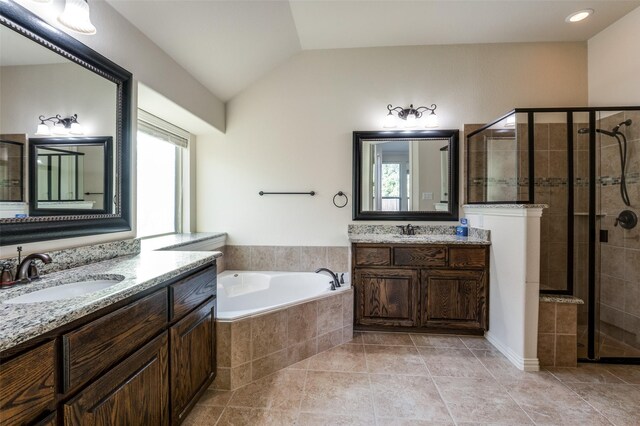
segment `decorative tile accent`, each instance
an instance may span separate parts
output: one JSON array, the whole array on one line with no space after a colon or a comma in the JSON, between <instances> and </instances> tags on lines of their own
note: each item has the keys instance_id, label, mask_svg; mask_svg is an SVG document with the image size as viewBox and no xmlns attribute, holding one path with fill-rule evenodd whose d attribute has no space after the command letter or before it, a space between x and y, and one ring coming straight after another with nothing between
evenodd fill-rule
<instances>
[{"instance_id":1,"label":"decorative tile accent","mask_svg":"<svg viewBox=\"0 0 640 426\"><path fill-rule=\"evenodd\" d=\"M322 267L326 267L338 273L349 271L349 247L301 246L239 246L227 245L220 249L224 254L225 270L261 271L312 272Z\"/></svg>"}]
</instances>

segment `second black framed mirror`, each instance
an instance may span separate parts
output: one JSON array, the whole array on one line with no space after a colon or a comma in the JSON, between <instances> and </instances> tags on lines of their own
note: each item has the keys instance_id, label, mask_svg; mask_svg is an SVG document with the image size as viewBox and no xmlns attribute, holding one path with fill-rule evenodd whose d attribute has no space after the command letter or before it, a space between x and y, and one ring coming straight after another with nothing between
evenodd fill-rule
<instances>
[{"instance_id":1,"label":"second black framed mirror","mask_svg":"<svg viewBox=\"0 0 640 426\"><path fill-rule=\"evenodd\" d=\"M458 220L458 130L428 130L424 131L354 131L353 136L353 220L396 220L453 221Z\"/></svg>"}]
</instances>

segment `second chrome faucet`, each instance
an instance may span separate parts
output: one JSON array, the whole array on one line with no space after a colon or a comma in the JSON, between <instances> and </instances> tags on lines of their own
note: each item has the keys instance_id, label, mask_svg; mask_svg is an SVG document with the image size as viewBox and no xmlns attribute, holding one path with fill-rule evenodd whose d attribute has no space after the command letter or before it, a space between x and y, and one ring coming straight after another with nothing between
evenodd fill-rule
<instances>
[{"instance_id":1,"label":"second chrome faucet","mask_svg":"<svg viewBox=\"0 0 640 426\"><path fill-rule=\"evenodd\" d=\"M315 273L326 272L332 276L333 280L332 282L331 280L331 290L335 290L337 286L338 287L341 287L339 278L338 277L337 273L335 273L329 269L327 268L320 268L315 271Z\"/></svg>"}]
</instances>

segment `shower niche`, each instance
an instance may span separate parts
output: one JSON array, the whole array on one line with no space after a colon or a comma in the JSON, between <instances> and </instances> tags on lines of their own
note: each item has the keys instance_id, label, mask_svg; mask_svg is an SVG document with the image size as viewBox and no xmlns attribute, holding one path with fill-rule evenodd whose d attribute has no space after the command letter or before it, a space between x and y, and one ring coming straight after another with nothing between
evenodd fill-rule
<instances>
[{"instance_id":1,"label":"shower niche","mask_svg":"<svg viewBox=\"0 0 640 426\"><path fill-rule=\"evenodd\" d=\"M640 212L640 107L585 107L581 108L519 108L483 126L467 126L465 151L466 189L466 204L546 204L541 220L540 293L575 296L585 301L578 310L578 358L615 362L640 362L640 303L634 302L640 300L640 230L636 219Z\"/></svg>"}]
</instances>

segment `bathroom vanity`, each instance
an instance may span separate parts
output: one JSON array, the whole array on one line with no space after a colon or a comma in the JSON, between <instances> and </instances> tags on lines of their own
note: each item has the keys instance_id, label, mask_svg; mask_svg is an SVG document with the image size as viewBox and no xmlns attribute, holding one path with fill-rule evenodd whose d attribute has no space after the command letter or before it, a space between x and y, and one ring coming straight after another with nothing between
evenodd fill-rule
<instances>
[{"instance_id":1,"label":"bathroom vanity","mask_svg":"<svg viewBox=\"0 0 640 426\"><path fill-rule=\"evenodd\" d=\"M132 424L165 425L181 423L197 400L214 378L216 370L215 351L216 261L212 253L151 253L107 261L55 274L68 276L91 272L118 272L126 277L116 294L103 294L87 301L78 298L48 303L11 305L0 303L3 322L15 318L14 324L4 323L0 328L0 418L3 425L26 424ZM157 271L152 271L151 265L158 265Z\"/></svg>"},{"instance_id":2,"label":"bathroom vanity","mask_svg":"<svg viewBox=\"0 0 640 426\"><path fill-rule=\"evenodd\" d=\"M352 235L352 281L355 293L355 307L354 330L377 330L474 334L483 334L488 328L489 241L471 238L460 238L450 235L437 236L433 235Z\"/></svg>"}]
</instances>

